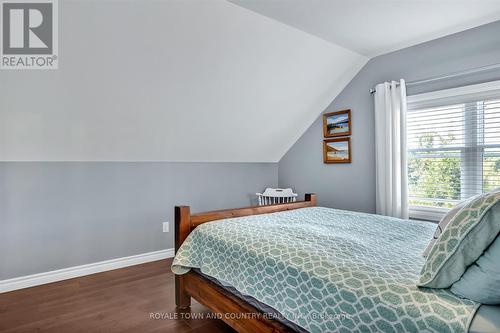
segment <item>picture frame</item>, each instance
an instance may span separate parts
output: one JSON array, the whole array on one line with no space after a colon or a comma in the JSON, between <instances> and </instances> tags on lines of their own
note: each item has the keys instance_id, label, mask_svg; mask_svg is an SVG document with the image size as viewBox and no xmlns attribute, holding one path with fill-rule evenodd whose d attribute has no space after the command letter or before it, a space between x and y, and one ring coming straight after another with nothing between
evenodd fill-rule
<instances>
[{"instance_id":1,"label":"picture frame","mask_svg":"<svg viewBox=\"0 0 500 333\"><path fill-rule=\"evenodd\" d=\"M351 135L352 129L351 116L351 112L350 108L345 110L331 112L323 114L323 129L324 137L330 137L347 136Z\"/></svg>"},{"instance_id":2,"label":"picture frame","mask_svg":"<svg viewBox=\"0 0 500 333\"><path fill-rule=\"evenodd\" d=\"M324 163L328 164L335 163L351 163L352 160L351 143L350 137L339 138L327 139L323 140L323 155Z\"/></svg>"}]
</instances>

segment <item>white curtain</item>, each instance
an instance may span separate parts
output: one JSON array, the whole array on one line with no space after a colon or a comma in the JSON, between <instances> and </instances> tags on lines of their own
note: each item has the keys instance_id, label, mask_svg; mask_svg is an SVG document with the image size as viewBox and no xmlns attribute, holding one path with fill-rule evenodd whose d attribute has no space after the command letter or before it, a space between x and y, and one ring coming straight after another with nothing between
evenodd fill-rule
<instances>
[{"instance_id":1,"label":"white curtain","mask_svg":"<svg viewBox=\"0 0 500 333\"><path fill-rule=\"evenodd\" d=\"M407 162L406 151L406 112L407 110L405 81L401 79L399 82L394 81L382 83L377 85L375 95L375 123L376 167L376 212L379 214L402 218L408 218Z\"/></svg>"}]
</instances>

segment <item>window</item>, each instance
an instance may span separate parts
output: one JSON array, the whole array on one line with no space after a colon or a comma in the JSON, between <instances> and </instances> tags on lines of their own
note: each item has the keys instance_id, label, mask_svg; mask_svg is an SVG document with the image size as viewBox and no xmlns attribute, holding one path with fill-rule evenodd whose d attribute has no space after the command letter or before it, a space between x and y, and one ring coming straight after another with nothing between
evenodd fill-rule
<instances>
[{"instance_id":1,"label":"window","mask_svg":"<svg viewBox=\"0 0 500 333\"><path fill-rule=\"evenodd\" d=\"M474 195L500 187L500 82L489 83L417 95L408 97L407 132L409 201L411 217L437 220L449 209L460 201Z\"/></svg>"}]
</instances>

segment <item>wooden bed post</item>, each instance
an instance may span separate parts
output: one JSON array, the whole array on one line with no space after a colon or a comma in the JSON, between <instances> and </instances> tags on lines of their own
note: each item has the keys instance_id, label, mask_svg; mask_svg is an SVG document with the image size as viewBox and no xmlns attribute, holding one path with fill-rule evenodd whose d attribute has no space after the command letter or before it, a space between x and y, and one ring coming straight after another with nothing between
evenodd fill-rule
<instances>
[{"instance_id":1,"label":"wooden bed post","mask_svg":"<svg viewBox=\"0 0 500 333\"><path fill-rule=\"evenodd\" d=\"M178 250L191 231L191 221L190 206L175 206L175 252L177 253ZM186 282L185 275L175 275L175 299L177 308L181 309L185 309L191 307L191 297L186 290Z\"/></svg>"},{"instance_id":2,"label":"wooden bed post","mask_svg":"<svg viewBox=\"0 0 500 333\"><path fill-rule=\"evenodd\" d=\"M306 193L305 196L305 201L307 202L311 202L311 206L316 206L317 204L317 195L313 193Z\"/></svg>"}]
</instances>

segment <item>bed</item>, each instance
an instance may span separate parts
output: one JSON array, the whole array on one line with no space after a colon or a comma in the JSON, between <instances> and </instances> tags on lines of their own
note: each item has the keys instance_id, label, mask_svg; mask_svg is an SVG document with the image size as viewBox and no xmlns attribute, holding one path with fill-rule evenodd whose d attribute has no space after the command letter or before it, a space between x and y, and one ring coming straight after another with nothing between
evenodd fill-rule
<instances>
[{"instance_id":1,"label":"bed","mask_svg":"<svg viewBox=\"0 0 500 333\"><path fill-rule=\"evenodd\" d=\"M190 215L190 207L182 206L175 208L176 224L175 238L176 252L172 267L176 277L176 303L180 311L188 308L192 297L209 308L223 320L239 332L422 332L496 332L500 311L495 307L480 307L478 303L457 297L445 289L417 288L415 283L424 260L421 255L435 229L434 224L317 207L315 194L307 194L304 201L277 205L217 211Z\"/></svg>"}]
</instances>

